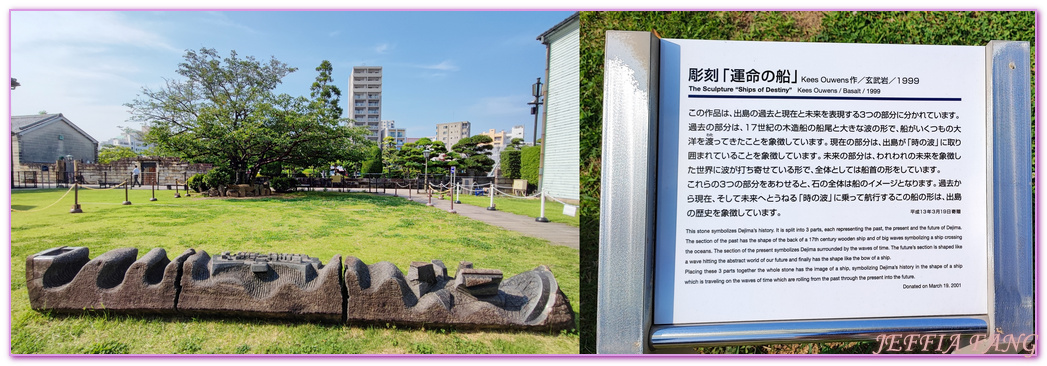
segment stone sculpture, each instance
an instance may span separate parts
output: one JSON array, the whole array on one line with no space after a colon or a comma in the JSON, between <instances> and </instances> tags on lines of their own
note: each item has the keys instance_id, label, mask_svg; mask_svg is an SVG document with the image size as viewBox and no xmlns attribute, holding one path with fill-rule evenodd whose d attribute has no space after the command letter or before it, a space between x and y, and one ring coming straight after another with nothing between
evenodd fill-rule
<instances>
[{"instance_id":1,"label":"stone sculpture","mask_svg":"<svg viewBox=\"0 0 1047 366\"><path fill-rule=\"evenodd\" d=\"M154 248L136 262L137 248L125 248L112 250L92 260L88 259L88 249L84 247L58 247L28 256L26 264L27 287L32 308L36 310L49 310L59 312L78 312L86 310L108 310L126 313L164 313L173 311L179 286L178 280L181 274L183 261L195 252L190 248L172 261L162 248Z\"/></svg>"},{"instance_id":2,"label":"stone sculpture","mask_svg":"<svg viewBox=\"0 0 1047 366\"><path fill-rule=\"evenodd\" d=\"M32 309L58 312L107 311L132 314L139 313L259 317L357 323L392 323L413 326L451 326L463 328L505 328L547 330L570 329L574 327L574 313L550 270L542 266L504 280L500 270L474 268L471 262L460 262L454 278L449 276L446 266L439 260L411 263L406 276L389 261L369 265L354 257L346 257L343 270L341 256L336 254L325 267L317 258L294 254L225 253L212 257L205 251L187 250L173 260L168 259L165 250L156 248L136 261L137 248L125 248L109 251L89 261L86 247L57 247L29 256L26 263L26 279Z\"/></svg>"},{"instance_id":3,"label":"stone sculpture","mask_svg":"<svg viewBox=\"0 0 1047 366\"><path fill-rule=\"evenodd\" d=\"M240 315L273 318L300 318L308 320L340 321L342 317L342 288L340 276L340 255L335 255L330 262L335 265L323 266L318 259L303 255L242 253L232 255L227 252L211 258L206 251L200 251L185 261L184 274L180 282L182 287L178 299L178 311L190 314Z\"/></svg>"}]
</instances>

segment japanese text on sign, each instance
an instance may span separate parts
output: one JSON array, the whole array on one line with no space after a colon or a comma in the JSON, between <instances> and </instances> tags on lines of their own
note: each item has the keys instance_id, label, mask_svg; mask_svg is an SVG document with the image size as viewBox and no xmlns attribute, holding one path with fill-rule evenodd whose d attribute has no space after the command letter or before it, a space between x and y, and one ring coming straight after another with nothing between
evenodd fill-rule
<instances>
[{"instance_id":1,"label":"japanese text on sign","mask_svg":"<svg viewBox=\"0 0 1047 366\"><path fill-rule=\"evenodd\" d=\"M655 267L655 324L672 324L747 321L987 314L987 200L984 48L978 47L663 40L660 140L658 239Z\"/></svg>"}]
</instances>

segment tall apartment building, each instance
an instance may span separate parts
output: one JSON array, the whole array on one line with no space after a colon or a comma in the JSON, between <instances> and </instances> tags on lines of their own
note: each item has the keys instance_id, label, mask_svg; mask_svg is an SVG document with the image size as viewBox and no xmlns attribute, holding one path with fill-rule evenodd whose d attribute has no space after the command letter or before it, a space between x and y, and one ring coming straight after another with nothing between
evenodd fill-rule
<instances>
[{"instance_id":1,"label":"tall apartment building","mask_svg":"<svg viewBox=\"0 0 1047 366\"><path fill-rule=\"evenodd\" d=\"M490 150L492 159L498 159L502 150L504 150L510 141L508 137L509 136L504 130L500 132L495 132L495 129L489 129L491 130L479 134L483 135L488 136L492 138L492 150Z\"/></svg>"},{"instance_id":2,"label":"tall apartment building","mask_svg":"<svg viewBox=\"0 0 1047 366\"><path fill-rule=\"evenodd\" d=\"M351 111L349 115L353 122L354 127L362 126L367 128L371 133L366 137L376 143L380 143L382 96L382 66L354 66L349 79L349 111Z\"/></svg>"},{"instance_id":3,"label":"tall apartment building","mask_svg":"<svg viewBox=\"0 0 1047 366\"><path fill-rule=\"evenodd\" d=\"M470 122L466 121L462 121L460 122L456 122L437 124L435 140L444 142L445 146L449 150L460 140L470 136Z\"/></svg>"}]
</instances>

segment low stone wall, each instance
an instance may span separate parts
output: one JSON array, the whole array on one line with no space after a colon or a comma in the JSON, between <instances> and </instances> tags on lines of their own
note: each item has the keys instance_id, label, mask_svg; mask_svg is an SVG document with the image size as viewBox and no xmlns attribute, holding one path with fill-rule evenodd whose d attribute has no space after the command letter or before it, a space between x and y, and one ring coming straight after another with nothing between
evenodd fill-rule
<instances>
[{"instance_id":1,"label":"low stone wall","mask_svg":"<svg viewBox=\"0 0 1047 366\"><path fill-rule=\"evenodd\" d=\"M105 164L77 164L78 171L86 184L97 184L101 182L118 183L126 179L131 179L131 172L136 164L143 173L139 181L145 184L146 175L154 174L143 171L144 163L155 163L157 167L156 173L158 185L169 185L184 184L186 179L196 174L204 174L212 169L212 164L197 164L185 162L178 158L166 157L136 157L134 158L124 158Z\"/></svg>"}]
</instances>

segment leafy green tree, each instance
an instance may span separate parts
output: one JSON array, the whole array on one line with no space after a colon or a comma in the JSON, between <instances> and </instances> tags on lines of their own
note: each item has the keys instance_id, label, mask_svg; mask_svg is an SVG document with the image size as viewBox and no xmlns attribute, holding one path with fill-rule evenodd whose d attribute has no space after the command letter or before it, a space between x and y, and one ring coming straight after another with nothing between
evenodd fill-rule
<instances>
[{"instance_id":1,"label":"leafy green tree","mask_svg":"<svg viewBox=\"0 0 1047 366\"><path fill-rule=\"evenodd\" d=\"M131 119L145 123L150 129L145 139L165 155L177 156L192 162L204 162L248 173L242 176L252 177L264 165L277 162L300 166L318 165L345 157L349 151L359 148L365 131L350 127L340 116L342 111L339 105L340 91L333 84L331 63L325 60L316 69L318 75L311 88L311 99L274 93L284 76L297 70L273 58L263 63L252 57L240 58L234 50L228 57L221 58L214 49L204 48L198 51L187 51L177 70L184 80L169 80L157 89L144 88L133 102L126 104L131 110Z\"/></svg>"},{"instance_id":2,"label":"leafy green tree","mask_svg":"<svg viewBox=\"0 0 1047 366\"><path fill-rule=\"evenodd\" d=\"M519 150L523 148L525 141L521 138L515 138L511 139L506 149L510 149Z\"/></svg>"},{"instance_id":3,"label":"leafy green tree","mask_svg":"<svg viewBox=\"0 0 1047 366\"><path fill-rule=\"evenodd\" d=\"M451 149L461 157L458 161L458 165L461 170L461 175L469 176L486 175L491 169L495 162L489 156L493 147L491 137L486 135L477 135L459 140Z\"/></svg>"},{"instance_id":4,"label":"leafy green tree","mask_svg":"<svg viewBox=\"0 0 1047 366\"><path fill-rule=\"evenodd\" d=\"M100 150L98 154L98 161L103 164L107 164L114 161L124 158L131 158L139 156L139 154L133 151L131 148L106 144Z\"/></svg>"},{"instance_id":5,"label":"leafy green tree","mask_svg":"<svg viewBox=\"0 0 1047 366\"><path fill-rule=\"evenodd\" d=\"M424 152L426 149L431 150L430 159L436 159L442 154L446 154L447 152L444 144L439 141L433 141L428 138L422 138L417 141L404 144L395 156L395 163L403 169L405 176L410 177L416 177L425 172L426 166ZM447 162L438 160L433 160L428 163L429 174L444 174L443 171L448 167Z\"/></svg>"},{"instance_id":6,"label":"leafy green tree","mask_svg":"<svg viewBox=\"0 0 1047 366\"><path fill-rule=\"evenodd\" d=\"M382 140L382 155L383 171L386 175L388 177L398 178L404 176L403 166L401 161L399 161L398 156L400 151L396 149L396 137L388 136Z\"/></svg>"}]
</instances>

